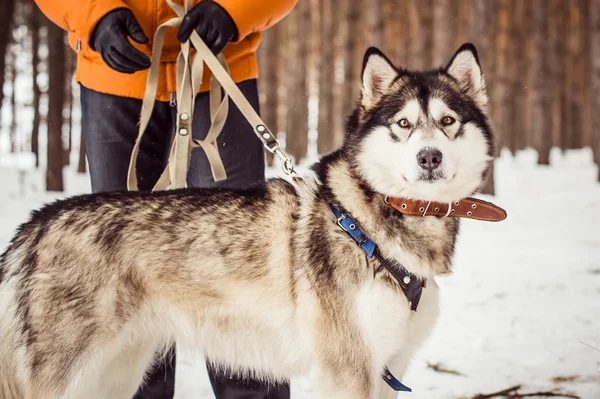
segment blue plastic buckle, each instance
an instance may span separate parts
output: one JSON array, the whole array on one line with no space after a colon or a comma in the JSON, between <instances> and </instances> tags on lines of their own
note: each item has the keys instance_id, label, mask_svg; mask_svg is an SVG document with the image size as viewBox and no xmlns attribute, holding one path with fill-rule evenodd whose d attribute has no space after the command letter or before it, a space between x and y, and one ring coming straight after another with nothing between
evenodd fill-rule
<instances>
[{"instance_id":1,"label":"blue plastic buckle","mask_svg":"<svg viewBox=\"0 0 600 399\"><path fill-rule=\"evenodd\" d=\"M384 370L384 375L383 373L382 377L384 380L393 390L397 391L408 392L412 392L412 389L403 384L398 380L394 377L387 367Z\"/></svg>"}]
</instances>

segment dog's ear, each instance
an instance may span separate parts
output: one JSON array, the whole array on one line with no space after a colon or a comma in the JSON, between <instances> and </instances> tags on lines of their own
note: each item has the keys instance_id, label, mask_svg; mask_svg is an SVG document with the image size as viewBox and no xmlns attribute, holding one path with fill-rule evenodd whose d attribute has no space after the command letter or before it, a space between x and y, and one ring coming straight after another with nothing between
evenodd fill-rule
<instances>
[{"instance_id":1,"label":"dog's ear","mask_svg":"<svg viewBox=\"0 0 600 399\"><path fill-rule=\"evenodd\" d=\"M362 73L362 87L361 104L367 109L372 108L388 91L390 86L399 73L386 56L378 49L374 47L370 47L366 52L363 62Z\"/></svg>"},{"instance_id":2,"label":"dog's ear","mask_svg":"<svg viewBox=\"0 0 600 399\"><path fill-rule=\"evenodd\" d=\"M462 91L474 99L479 106L485 107L488 101L484 79L475 46L470 43L465 43L456 52L449 63L446 68L446 72L458 82Z\"/></svg>"}]
</instances>

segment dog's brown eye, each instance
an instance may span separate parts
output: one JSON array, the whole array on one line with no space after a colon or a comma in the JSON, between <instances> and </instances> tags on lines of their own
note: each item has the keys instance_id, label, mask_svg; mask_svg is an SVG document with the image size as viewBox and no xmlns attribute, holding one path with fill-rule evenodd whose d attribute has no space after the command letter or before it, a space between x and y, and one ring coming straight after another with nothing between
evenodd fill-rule
<instances>
[{"instance_id":1,"label":"dog's brown eye","mask_svg":"<svg viewBox=\"0 0 600 399\"><path fill-rule=\"evenodd\" d=\"M399 126L403 127L404 128L408 128L410 127L410 123L405 117L398 122Z\"/></svg>"},{"instance_id":2,"label":"dog's brown eye","mask_svg":"<svg viewBox=\"0 0 600 399\"><path fill-rule=\"evenodd\" d=\"M445 116L442 120L442 124L446 126L452 125L455 121L455 119L449 116Z\"/></svg>"}]
</instances>

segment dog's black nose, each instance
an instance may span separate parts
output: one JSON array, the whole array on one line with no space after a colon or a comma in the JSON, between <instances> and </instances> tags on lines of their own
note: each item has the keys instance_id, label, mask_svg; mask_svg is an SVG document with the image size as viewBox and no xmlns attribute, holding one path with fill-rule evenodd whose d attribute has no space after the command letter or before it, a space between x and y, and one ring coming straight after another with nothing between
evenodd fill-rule
<instances>
[{"instance_id":1,"label":"dog's black nose","mask_svg":"<svg viewBox=\"0 0 600 399\"><path fill-rule=\"evenodd\" d=\"M433 171L435 169L441 164L442 160L442 154L439 150L432 148L426 148L422 150L417 154L417 159L420 167L429 171Z\"/></svg>"}]
</instances>

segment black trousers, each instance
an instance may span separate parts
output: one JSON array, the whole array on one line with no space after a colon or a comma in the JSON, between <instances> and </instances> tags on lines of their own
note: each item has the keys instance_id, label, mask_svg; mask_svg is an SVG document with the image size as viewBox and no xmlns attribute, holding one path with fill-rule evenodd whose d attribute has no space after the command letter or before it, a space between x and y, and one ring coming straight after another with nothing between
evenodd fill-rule
<instances>
[{"instance_id":1,"label":"black trousers","mask_svg":"<svg viewBox=\"0 0 600 399\"><path fill-rule=\"evenodd\" d=\"M142 101L100 93L81 86L82 116L93 192L112 191L125 191L129 161L137 134ZM251 127L234 104L230 103L228 118L217 141L228 177L225 181L214 182L208 161L201 148L193 149L187 180L188 186L197 187L219 186L224 187L244 187L264 180L264 155L261 142L255 136ZM139 190L151 190L166 165L170 144L171 134L175 126L176 109L167 102L156 102L151 119L141 144L137 165ZM210 380L217 399L286 399L290 397L289 384L272 386L256 381L218 376L208 364ZM147 382L135 395L135 399L173 399L175 382L175 351L173 347L170 354L150 371ZM193 136L201 140L206 136L210 123L208 93L202 93L197 96L193 124ZM257 80L248 80L237 85L258 112Z\"/></svg>"}]
</instances>

